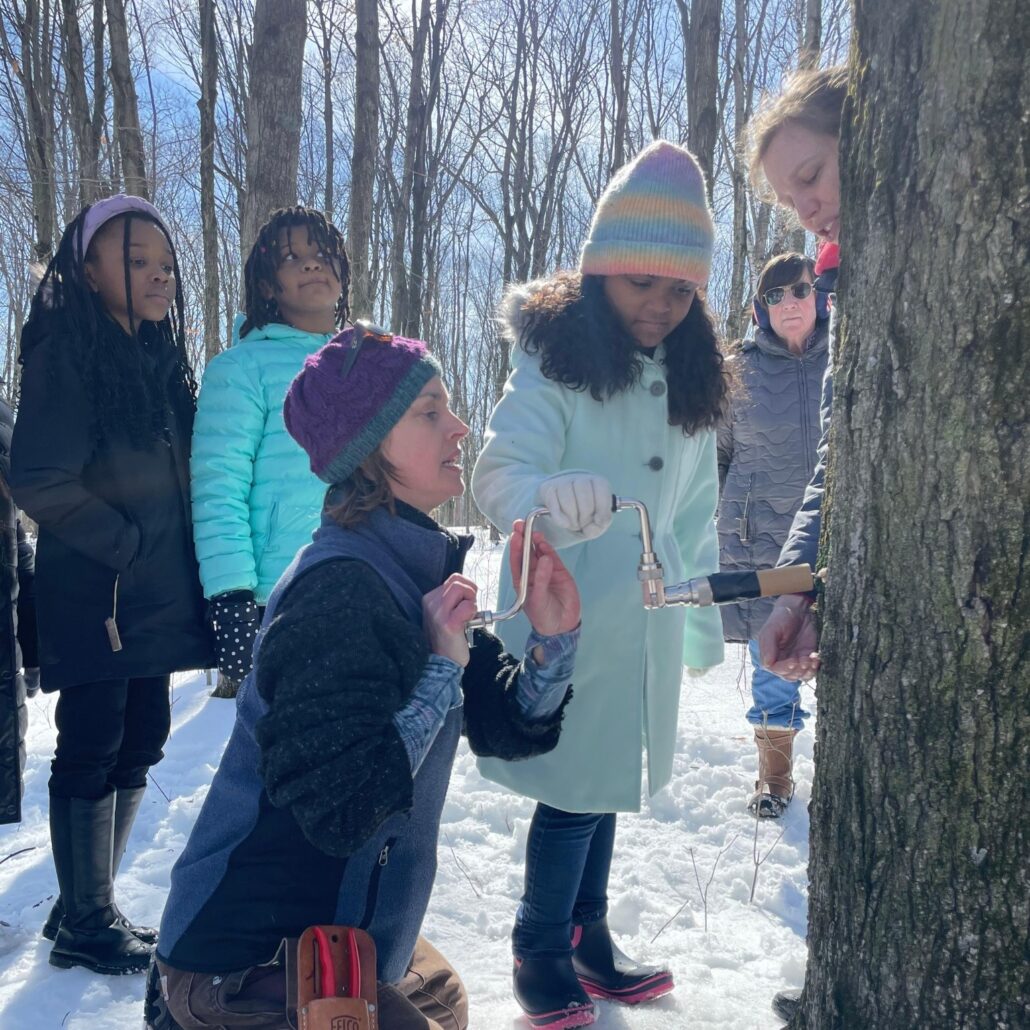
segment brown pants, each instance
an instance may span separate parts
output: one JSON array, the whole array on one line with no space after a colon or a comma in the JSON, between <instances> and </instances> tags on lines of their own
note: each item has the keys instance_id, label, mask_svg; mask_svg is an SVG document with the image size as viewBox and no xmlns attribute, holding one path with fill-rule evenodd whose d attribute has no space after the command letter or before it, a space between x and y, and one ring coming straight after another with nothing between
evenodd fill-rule
<instances>
[{"instance_id":1,"label":"brown pants","mask_svg":"<svg viewBox=\"0 0 1030 1030\"><path fill-rule=\"evenodd\" d=\"M156 961L168 1010L181 1030L288 1030L295 1025L295 1012L287 1015L285 965L278 955L271 963L219 975L182 971ZM468 995L457 973L437 950L423 938L419 937L408 971L398 984L378 984L379 1020L381 1030L468 1030Z\"/></svg>"}]
</instances>

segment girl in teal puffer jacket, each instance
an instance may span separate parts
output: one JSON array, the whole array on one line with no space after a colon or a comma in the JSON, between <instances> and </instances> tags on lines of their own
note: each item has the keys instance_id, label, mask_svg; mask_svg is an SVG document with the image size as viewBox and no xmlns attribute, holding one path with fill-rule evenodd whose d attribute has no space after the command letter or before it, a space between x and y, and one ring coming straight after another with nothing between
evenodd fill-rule
<instances>
[{"instance_id":1,"label":"girl in teal puffer jacket","mask_svg":"<svg viewBox=\"0 0 1030 1030\"><path fill-rule=\"evenodd\" d=\"M191 472L195 547L217 641L218 666L223 675L238 682L250 671L253 643L269 593L300 547L306 545L319 523L325 487L310 470L307 456L286 432L282 411L286 390L308 356L324 345L343 325L348 316L349 265L341 232L319 211L296 206L275 211L260 229L245 265L245 313L237 317L231 348L209 362L199 396L192 445Z\"/></svg>"}]
</instances>

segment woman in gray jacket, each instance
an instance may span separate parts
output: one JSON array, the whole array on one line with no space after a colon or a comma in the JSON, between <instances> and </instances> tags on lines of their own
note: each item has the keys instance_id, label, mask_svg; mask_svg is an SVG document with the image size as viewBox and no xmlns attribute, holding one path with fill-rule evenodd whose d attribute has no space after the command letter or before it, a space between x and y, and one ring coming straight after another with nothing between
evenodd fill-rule
<instances>
[{"instance_id":1,"label":"woman in gray jacket","mask_svg":"<svg viewBox=\"0 0 1030 1030\"><path fill-rule=\"evenodd\" d=\"M828 301L814 289L813 260L795 252L773 257L761 272L754 301L755 333L743 341L732 362L741 385L717 434L721 495L718 524L722 570L774 568L815 464L819 433L820 389L827 362ZM752 706L746 717L754 726L758 755L758 779L749 807L757 817L780 817L792 797L792 740L808 714L800 705L800 681L783 679L760 666L756 637L770 611L771 600L741 601L722 608L725 640L747 642L752 662Z\"/></svg>"}]
</instances>

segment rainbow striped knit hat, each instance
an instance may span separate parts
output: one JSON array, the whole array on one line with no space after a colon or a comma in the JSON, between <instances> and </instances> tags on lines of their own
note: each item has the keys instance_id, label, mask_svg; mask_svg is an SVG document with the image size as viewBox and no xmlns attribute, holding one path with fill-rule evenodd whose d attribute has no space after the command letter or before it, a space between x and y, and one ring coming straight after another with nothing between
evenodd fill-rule
<instances>
[{"instance_id":1,"label":"rainbow striped knit hat","mask_svg":"<svg viewBox=\"0 0 1030 1030\"><path fill-rule=\"evenodd\" d=\"M705 285L711 269L714 230L702 172L691 152L661 139L644 148L634 159L616 172L598 202L587 239L580 256L580 270L583 274L604 275L631 274L665 276Z\"/></svg>"}]
</instances>

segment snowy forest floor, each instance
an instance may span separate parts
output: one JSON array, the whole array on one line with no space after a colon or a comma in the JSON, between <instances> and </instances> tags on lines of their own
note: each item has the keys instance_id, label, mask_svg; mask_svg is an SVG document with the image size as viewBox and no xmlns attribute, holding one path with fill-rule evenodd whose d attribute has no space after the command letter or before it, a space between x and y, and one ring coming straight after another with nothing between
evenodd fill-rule
<instances>
[{"instance_id":1,"label":"snowy forest floor","mask_svg":"<svg viewBox=\"0 0 1030 1030\"><path fill-rule=\"evenodd\" d=\"M743 647L728 644L726 661L701 679L684 678L673 780L634 815L620 816L610 886L610 924L621 947L637 959L669 964L678 987L671 995L641 1009L601 1004L596 1026L604 1030L764 1030L781 1026L768 1005L775 991L802 984L804 971L807 882L808 803L812 776L812 723L796 740L796 798L783 820L756 823L745 809L757 765L752 734L743 716L749 705ZM463 742L458 754L443 815L437 881L423 931L460 971L471 997L471 1030L526 1030L511 994L509 933L522 882L522 857L533 804L483 779ZM39 695L29 702L28 756L23 823L0 829L0 1030L137 1030L141 1025L143 977L111 978L55 969L46 962L50 944L38 934L57 889L48 844L46 785L54 742L53 711L57 695ZM119 904L132 918L149 925L159 924L171 867L184 846L232 726L234 707L230 701L210 699L205 673L177 675L173 680L172 734L143 804L117 883ZM466 570L481 586L481 598L492 598L501 548L477 544ZM802 692L806 708L816 711L811 687Z\"/></svg>"}]
</instances>

